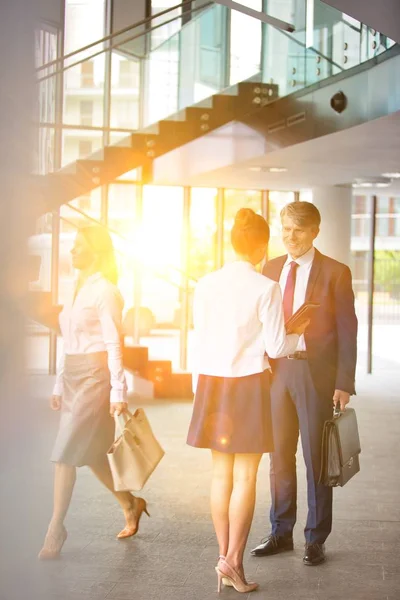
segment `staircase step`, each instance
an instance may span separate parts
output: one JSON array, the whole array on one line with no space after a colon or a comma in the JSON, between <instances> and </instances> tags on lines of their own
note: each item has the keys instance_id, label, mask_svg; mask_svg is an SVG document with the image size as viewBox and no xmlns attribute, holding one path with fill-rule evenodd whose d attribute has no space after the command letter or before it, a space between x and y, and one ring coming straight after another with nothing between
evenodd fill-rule
<instances>
[{"instance_id":1,"label":"staircase step","mask_svg":"<svg viewBox=\"0 0 400 600\"><path fill-rule=\"evenodd\" d=\"M148 348L141 346L126 346L123 343L122 352L123 362L124 368L133 373L139 375L143 378L147 378L148 358Z\"/></svg>"},{"instance_id":2,"label":"staircase step","mask_svg":"<svg viewBox=\"0 0 400 600\"><path fill-rule=\"evenodd\" d=\"M172 120L164 120L159 122L159 140L156 145L157 153L160 151L160 146L164 149L172 150L187 143L193 139L194 133L194 129L189 121L185 120L176 121Z\"/></svg>"},{"instance_id":3,"label":"staircase step","mask_svg":"<svg viewBox=\"0 0 400 600\"><path fill-rule=\"evenodd\" d=\"M238 84L238 100L236 106L236 110L237 118L262 107L278 98L278 86L275 84L266 84L246 81Z\"/></svg>"},{"instance_id":4,"label":"staircase step","mask_svg":"<svg viewBox=\"0 0 400 600\"><path fill-rule=\"evenodd\" d=\"M209 108L190 107L186 109L187 121L192 124L193 134L193 138L201 136L225 124L228 118L224 112L216 110L215 107Z\"/></svg>"},{"instance_id":5,"label":"staircase step","mask_svg":"<svg viewBox=\"0 0 400 600\"><path fill-rule=\"evenodd\" d=\"M236 95L231 95L217 94L213 96L213 111L224 114L225 122L229 122L235 118L236 110L236 106L238 99Z\"/></svg>"},{"instance_id":6,"label":"staircase step","mask_svg":"<svg viewBox=\"0 0 400 600\"><path fill-rule=\"evenodd\" d=\"M167 385L164 388L162 397L168 399L186 399L191 401L193 397L192 386L192 375L189 373L172 373Z\"/></svg>"},{"instance_id":7,"label":"staircase step","mask_svg":"<svg viewBox=\"0 0 400 600\"><path fill-rule=\"evenodd\" d=\"M165 392L168 388L172 372L172 365L171 361L165 360L149 360L147 367L147 379L153 383L154 389L154 397L159 398L165 397Z\"/></svg>"}]
</instances>

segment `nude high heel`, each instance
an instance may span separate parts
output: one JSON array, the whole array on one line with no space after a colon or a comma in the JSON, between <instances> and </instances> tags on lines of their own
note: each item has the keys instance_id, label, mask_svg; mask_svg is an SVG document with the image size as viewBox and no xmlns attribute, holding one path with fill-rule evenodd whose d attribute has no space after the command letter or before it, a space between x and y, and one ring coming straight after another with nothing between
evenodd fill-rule
<instances>
[{"instance_id":1,"label":"nude high heel","mask_svg":"<svg viewBox=\"0 0 400 600\"><path fill-rule=\"evenodd\" d=\"M50 532L52 531L48 531L46 535L43 547L38 555L38 560L53 560L59 558L62 548L66 540L68 535L66 530L64 526L63 526L61 534L57 536Z\"/></svg>"},{"instance_id":2,"label":"nude high heel","mask_svg":"<svg viewBox=\"0 0 400 600\"><path fill-rule=\"evenodd\" d=\"M248 583L240 577L236 570L227 563L226 559L221 559L218 564L217 571L218 581L218 585L217 590L219 594L221 590L221 585L224 581L225 578L235 590L240 593L249 593L256 590L259 587L257 583Z\"/></svg>"},{"instance_id":3,"label":"nude high heel","mask_svg":"<svg viewBox=\"0 0 400 600\"><path fill-rule=\"evenodd\" d=\"M222 583L227 587L231 587L232 585L228 579L224 577L222 577ZM215 570L218 576L218 567L219 563L221 560L225 560L225 556L221 555L219 555L217 565L215 568Z\"/></svg>"},{"instance_id":4,"label":"nude high heel","mask_svg":"<svg viewBox=\"0 0 400 600\"><path fill-rule=\"evenodd\" d=\"M136 521L135 526L132 527L126 526L117 536L118 539L124 539L130 537L134 535L138 532L140 520L143 513L146 513L147 516L150 517L150 515L147 509L147 505L146 501L142 498L135 498L134 500L135 504L137 501L136 510L136 515L135 513Z\"/></svg>"}]
</instances>

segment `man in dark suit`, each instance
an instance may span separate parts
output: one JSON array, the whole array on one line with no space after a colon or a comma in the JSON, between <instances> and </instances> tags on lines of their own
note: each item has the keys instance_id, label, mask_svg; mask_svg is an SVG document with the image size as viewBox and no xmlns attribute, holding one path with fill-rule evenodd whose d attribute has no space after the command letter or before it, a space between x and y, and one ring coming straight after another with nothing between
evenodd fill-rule
<instances>
[{"instance_id":1,"label":"man in dark suit","mask_svg":"<svg viewBox=\"0 0 400 600\"><path fill-rule=\"evenodd\" d=\"M341 410L345 410L351 395L355 393L355 381L357 325L350 268L322 254L312 246L318 234L321 217L316 205L306 202L293 202L284 207L281 213L283 242L289 254L267 261L262 274L280 283L282 289L285 321L306 301L321 304L312 314L311 321L293 356L272 361L273 376L271 394L274 452L270 455L271 513L272 533L250 552L255 556L267 556L294 549L292 533L296 520L297 496L296 465L296 451L300 432L307 474L308 516L305 531L306 544L303 564L314 566L325 561L324 543L332 528L332 489L318 483L321 464L321 445L324 422L332 417L333 404L340 403Z\"/></svg>"}]
</instances>

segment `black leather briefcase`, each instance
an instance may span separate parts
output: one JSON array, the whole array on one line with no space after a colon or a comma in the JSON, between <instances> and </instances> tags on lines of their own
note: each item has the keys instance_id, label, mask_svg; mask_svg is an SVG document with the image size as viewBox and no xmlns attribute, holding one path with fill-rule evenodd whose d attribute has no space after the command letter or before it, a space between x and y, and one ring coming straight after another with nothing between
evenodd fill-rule
<instances>
[{"instance_id":1,"label":"black leather briefcase","mask_svg":"<svg viewBox=\"0 0 400 600\"><path fill-rule=\"evenodd\" d=\"M355 410L351 408L347 408L343 413L335 409L333 418L325 423L323 432L322 449L322 460L320 478L318 482L330 487L343 486L360 470L359 457L361 450L358 428Z\"/></svg>"}]
</instances>

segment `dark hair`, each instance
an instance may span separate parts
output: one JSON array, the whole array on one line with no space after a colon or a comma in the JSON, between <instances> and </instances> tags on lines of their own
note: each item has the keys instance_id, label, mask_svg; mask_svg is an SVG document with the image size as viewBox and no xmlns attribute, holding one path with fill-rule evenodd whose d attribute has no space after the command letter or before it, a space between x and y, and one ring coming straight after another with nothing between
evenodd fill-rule
<instances>
[{"instance_id":1,"label":"dark hair","mask_svg":"<svg viewBox=\"0 0 400 600\"><path fill-rule=\"evenodd\" d=\"M312 203L305 201L295 201L284 206L280 213L281 219L286 216L292 219L298 226L310 226L315 225L319 227L321 220L321 216L317 207Z\"/></svg>"},{"instance_id":2,"label":"dark hair","mask_svg":"<svg viewBox=\"0 0 400 600\"><path fill-rule=\"evenodd\" d=\"M262 216L255 213L252 209L246 208L242 208L236 213L234 225L231 232L231 240L234 250L239 254L245 256L249 256L262 244L268 244L270 236L270 232L268 224Z\"/></svg>"},{"instance_id":3,"label":"dark hair","mask_svg":"<svg viewBox=\"0 0 400 600\"><path fill-rule=\"evenodd\" d=\"M91 225L79 229L79 233L82 234L94 253L97 255L99 263L99 272L112 283L116 285L118 278L118 274L114 249L111 237L106 228L100 225Z\"/></svg>"}]
</instances>

